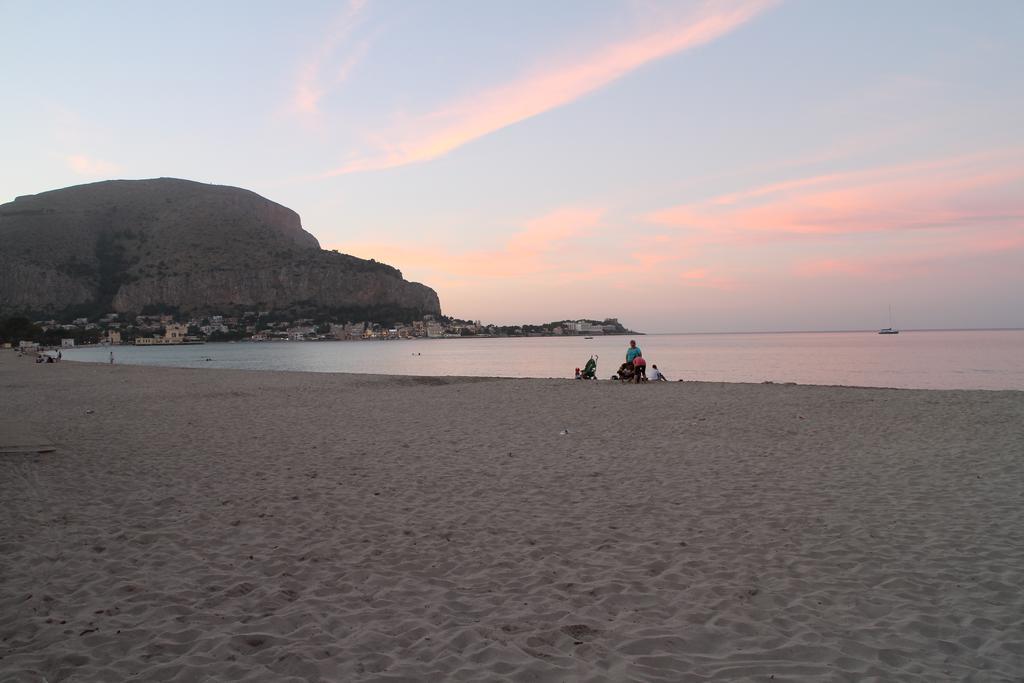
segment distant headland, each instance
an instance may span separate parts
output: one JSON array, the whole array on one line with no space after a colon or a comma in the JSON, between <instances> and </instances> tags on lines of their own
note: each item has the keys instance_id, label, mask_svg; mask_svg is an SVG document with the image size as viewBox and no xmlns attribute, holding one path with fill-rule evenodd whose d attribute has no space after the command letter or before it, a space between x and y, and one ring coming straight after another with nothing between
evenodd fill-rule
<instances>
[{"instance_id":1,"label":"distant headland","mask_svg":"<svg viewBox=\"0 0 1024 683\"><path fill-rule=\"evenodd\" d=\"M0 206L0 341L30 340L50 345L103 343L168 344L209 341L401 339L422 337L599 335L632 333L614 318L500 326L443 316L437 292L425 285L404 280L399 270L379 262L321 249L315 237L303 229L298 213L247 190L170 178L143 180L111 180L23 196Z\"/></svg>"}]
</instances>

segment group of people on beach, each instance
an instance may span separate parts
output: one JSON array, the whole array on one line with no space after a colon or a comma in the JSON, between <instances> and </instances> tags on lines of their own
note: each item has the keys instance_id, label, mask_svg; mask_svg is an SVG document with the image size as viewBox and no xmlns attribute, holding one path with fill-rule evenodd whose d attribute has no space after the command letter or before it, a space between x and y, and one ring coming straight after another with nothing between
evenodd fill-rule
<instances>
[{"instance_id":1,"label":"group of people on beach","mask_svg":"<svg viewBox=\"0 0 1024 683\"><path fill-rule=\"evenodd\" d=\"M51 363L60 362L62 359L62 354L59 349L56 354L45 352L36 352L34 363ZM18 356L20 357L25 354L19 350Z\"/></svg>"},{"instance_id":2,"label":"group of people on beach","mask_svg":"<svg viewBox=\"0 0 1024 683\"><path fill-rule=\"evenodd\" d=\"M627 349L625 362L620 367L613 378L623 382L631 381L637 383L651 381L668 381L666 376L659 370L656 364L652 364L649 378L648 376L646 360L643 356L642 351L637 345L635 340L631 340Z\"/></svg>"},{"instance_id":3,"label":"group of people on beach","mask_svg":"<svg viewBox=\"0 0 1024 683\"><path fill-rule=\"evenodd\" d=\"M611 378L623 382L668 381L667 377L659 370L656 364L652 364L648 378L647 364L641 350L637 345L635 340L630 340L626 355L625 361ZM577 367L575 371L575 379L596 379L596 356L592 356L582 370Z\"/></svg>"}]
</instances>

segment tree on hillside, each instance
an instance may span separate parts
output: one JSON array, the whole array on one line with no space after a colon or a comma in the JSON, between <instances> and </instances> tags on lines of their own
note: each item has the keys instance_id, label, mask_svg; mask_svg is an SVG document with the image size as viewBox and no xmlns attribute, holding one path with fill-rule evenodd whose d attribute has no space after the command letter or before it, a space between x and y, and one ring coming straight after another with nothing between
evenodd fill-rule
<instances>
[{"instance_id":1,"label":"tree on hillside","mask_svg":"<svg viewBox=\"0 0 1024 683\"><path fill-rule=\"evenodd\" d=\"M20 317L11 317L0 322L0 343L6 343L17 344L21 341L37 341L42 335L42 330L31 322L28 318Z\"/></svg>"}]
</instances>

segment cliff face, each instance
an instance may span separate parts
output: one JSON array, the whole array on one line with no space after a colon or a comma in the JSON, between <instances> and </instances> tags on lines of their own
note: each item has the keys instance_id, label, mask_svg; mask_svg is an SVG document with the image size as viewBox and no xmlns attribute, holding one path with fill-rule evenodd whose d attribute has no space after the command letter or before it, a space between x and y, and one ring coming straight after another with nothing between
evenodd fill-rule
<instances>
[{"instance_id":1,"label":"cliff face","mask_svg":"<svg viewBox=\"0 0 1024 683\"><path fill-rule=\"evenodd\" d=\"M437 293L422 284L406 282L399 271L387 265L320 249L317 240L303 229L297 213L246 190L173 179L107 181L25 196L0 206L0 314L26 313L39 314L123 312L173 308L185 313L296 309L373 317L387 313L411 316L441 313Z\"/></svg>"}]
</instances>

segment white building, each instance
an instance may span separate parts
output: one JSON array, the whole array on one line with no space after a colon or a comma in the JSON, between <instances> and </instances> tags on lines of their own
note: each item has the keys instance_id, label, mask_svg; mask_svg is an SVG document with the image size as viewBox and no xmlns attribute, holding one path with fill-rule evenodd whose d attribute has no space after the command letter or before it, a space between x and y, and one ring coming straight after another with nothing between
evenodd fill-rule
<instances>
[{"instance_id":1,"label":"white building","mask_svg":"<svg viewBox=\"0 0 1024 683\"><path fill-rule=\"evenodd\" d=\"M315 334L315 327L306 325L308 326L299 326L290 328L287 330L288 338L294 341L300 341L304 340L309 336Z\"/></svg>"}]
</instances>

